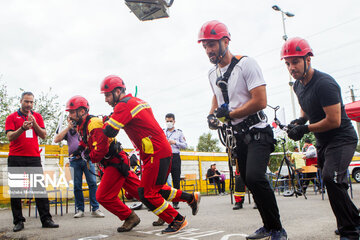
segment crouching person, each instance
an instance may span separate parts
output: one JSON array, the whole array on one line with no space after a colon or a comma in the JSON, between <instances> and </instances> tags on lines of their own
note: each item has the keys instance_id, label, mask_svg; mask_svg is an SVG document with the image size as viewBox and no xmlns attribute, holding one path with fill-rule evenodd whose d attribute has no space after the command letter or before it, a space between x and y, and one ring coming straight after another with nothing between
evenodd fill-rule
<instances>
[{"instance_id":1,"label":"crouching person","mask_svg":"<svg viewBox=\"0 0 360 240\"><path fill-rule=\"evenodd\" d=\"M90 160L94 163L101 163L104 167L104 172L99 186L96 193L96 200L109 211L118 217L122 221L124 221L123 225L116 230L119 232L125 232L129 231L140 223L140 218L121 201L118 196L122 187L133 196L139 200L138 189L140 181L134 173L129 168L129 161L125 152L121 149L120 144L116 142L114 138L108 138L102 131L103 124L102 119L89 115L89 106L88 102L84 97L78 96L74 96L66 103L66 109L69 113L70 118L77 122L77 130L81 138L77 152L81 152L81 157L86 161Z\"/></svg>"}]
</instances>

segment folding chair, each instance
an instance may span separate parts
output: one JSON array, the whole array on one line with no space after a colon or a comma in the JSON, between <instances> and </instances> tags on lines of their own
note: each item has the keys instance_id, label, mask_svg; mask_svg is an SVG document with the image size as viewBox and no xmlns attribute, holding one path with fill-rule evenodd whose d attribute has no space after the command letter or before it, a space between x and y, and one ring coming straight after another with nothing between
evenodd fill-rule
<instances>
[{"instance_id":1,"label":"folding chair","mask_svg":"<svg viewBox=\"0 0 360 240\"><path fill-rule=\"evenodd\" d=\"M314 184L313 184L315 195L317 194L317 191L320 190L320 192L323 196L323 186L320 175L321 174L317 167L315 166L303 166L300 171L300 183L301 187L303 185L303 181L309 181L313 180ZM305 176L305 174L310 175L308 174L313 174L313 176L311 177ZM320 188L318 189L318 186L320 186Z\"/></svg>"},{"instance_id":2,"label":"folding chair","mask_svg":"<svg viewBox=\"0 0 360 240\"><path fill-rule=\"evenodd\" d=\"M63 217L63 206L62 193L61 189L54 187L54 189L52 190L46 190L47 194L54 194L53 200L51 200L49 199L49 205L54 204L55 206L55 213L57 216L58 204L60 204L61 217L62 215ZM37 206L35 206L35 216L37 219ZM49 198L51 197L47 197Z\"/></svg>"},{"instance_id":3,"label":"folding chair","mask_svg":"<svg viewBox=\"0 0 360 240\"><path fill-rule=\"evenodd\" d=\"M214 194L213 195L217 195L218 193L217 188L217 184L215 182L211 183L210 184L210 179L205 177L206 187L206 188L207 195L212 195L210 194L209 193L209 192L214 191Z\"/></svg>"},{"instance_id":4,"label":"folding chair","mask_svg":"<svg viewBox=\"0 0 360 240\"><path fill-rule=\"evenodd\" d=\"M184 179L182 183L182 190L187 192L189 187L191 190L193 192L197 191L198 187L197 188L197 183L196 174L185 174Z\"/></svg>"}]
</instances>

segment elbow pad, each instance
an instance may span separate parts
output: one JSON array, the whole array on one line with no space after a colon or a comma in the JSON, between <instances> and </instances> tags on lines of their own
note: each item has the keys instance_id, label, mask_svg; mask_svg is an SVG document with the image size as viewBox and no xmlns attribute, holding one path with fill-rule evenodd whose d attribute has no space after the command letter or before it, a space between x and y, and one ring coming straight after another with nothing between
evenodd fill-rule
<instances>
[{"instance_id":1,"label":"elbow pad","mask_svg":"<svg viewBox=\"0 0 360 240\"><path fill-rule=\"evenodd\" d=\"M118 133L120 131L116 130L109 125L105 125L107 126L103 129L104 134L108 137L111 138L115 137Z\"/></svg>"}]
</instances>

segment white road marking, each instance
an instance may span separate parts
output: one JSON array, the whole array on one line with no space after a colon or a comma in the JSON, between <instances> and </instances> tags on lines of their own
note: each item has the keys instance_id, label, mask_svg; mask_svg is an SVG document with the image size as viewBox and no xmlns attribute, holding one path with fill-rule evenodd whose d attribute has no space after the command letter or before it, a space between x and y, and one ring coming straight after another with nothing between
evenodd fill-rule
<instances>
[{"instance_id":1,"label":"white road marking","mask_svg":"<svg viewBox=\"0 0 360 240\"><path fill-rule=\"evenodd\" d=\"M223 236L220 240L227 240L231 238L229 237L236 236L240 236L245 237L249 235L246 234L239 233L237 234L228 234Z\"/></svg>"},{"instance_id":2,"label":"white road marking","mask_svg":"<svg viewBox=\"0 0 360 240\"><path fill-rule=\"evenodd\" d=\"M151 235L155 235L161 237L173 238L177 239L190 240L197 240L200 238L214 235L219 234L224 232L225 231L221 231L213 230L200 232L199 229L193 228L190 228L182 230L180 232L172 235L161 234L161 230L141 231L137 231L137 232Z\"/></svg>"},{"instance_id":3,"label":"white road marking","mask_svg":"<svg viewBox=\"0 0 360 240\"><path fill-rule=\"evenodd\" d=\"M96 236L92 236L76 239L79 240L94 240L106 238L108 237L108 235L104 235L100 234Z\"/></svg>"}]
</instances>

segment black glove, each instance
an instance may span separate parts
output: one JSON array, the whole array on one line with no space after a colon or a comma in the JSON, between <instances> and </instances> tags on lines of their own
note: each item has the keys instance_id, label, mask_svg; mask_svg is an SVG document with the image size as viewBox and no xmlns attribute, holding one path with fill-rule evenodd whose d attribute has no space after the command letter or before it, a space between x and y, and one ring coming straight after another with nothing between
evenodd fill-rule
<instances>
[{"instance_id":1,"label":"black glove","mask_svg":"<svg viewBox=\"0 0 360 240\"><path fill-rule=\"evenodd\" d=\"M215 112L216 112L216 117L222 122L223 122L227 121L231 119L229 115L230 112L227 107L219 107L221 108L217 108Z\"/></svg>"},{"instance_id":2,"label":"black glove","mask_svg":"<svg viewBox=\"0 0 360 240\"><path fill-rule=\"evenodd\" d=\"M207 117L209 128L212 130L216 130L219 128L218 124L219 126L219 122L217 118L216 118L214 114L209 114Z\"/></svg>"},{"instance_id":3,"label":"black glove","mask_svg":"<svg viewBox=\"0 0 360 240\"><path fill-rule=\"evenodd\" d=\"M299 117L301 118L295 119L294 120L290 122L290 124L297 125L305 125L307 121L308 120L304 117Z\"/></svg>"},{"instance_id":4,"label":"black glove","mask_svg":"<svg viewBox=\"0 0 360 240\"><path fill-rule=\"evenodd\" d=\"M77 146L79 147L72 153L72 157L76 158L80 158L81 157L81 153L83 152L85 148L84 147L80 145L81 146Z\"/></svg>"},{"instance_id":5,"label":"black glove","mask_svg":"<svg viewBox=\"0 0 360 240\"><path fill-rule=\"evenodd\" d=\"M288 132L288 137L294 140L294 141L298 141L301 140L304 135L305 134L310 132L308 126L309 125L289 125L288 127L287 134Z\"/></svg>"}]
</instances>

